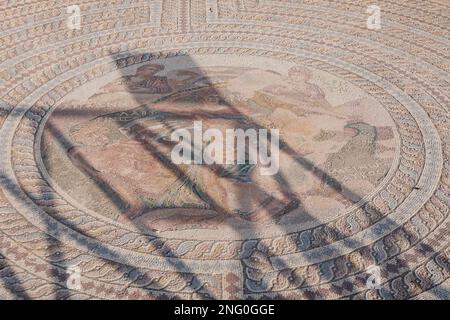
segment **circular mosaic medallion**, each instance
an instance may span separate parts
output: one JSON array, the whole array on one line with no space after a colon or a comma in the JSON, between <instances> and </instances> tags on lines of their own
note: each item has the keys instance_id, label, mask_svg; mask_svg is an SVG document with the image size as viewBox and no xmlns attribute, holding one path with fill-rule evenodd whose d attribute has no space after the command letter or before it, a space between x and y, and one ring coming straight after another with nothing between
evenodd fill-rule
<instances>
[{"instance_id":1,"label":"circular mosaic medallion","mask_svg":"<svg viewBox=\"0 0 450 320\"><path fill-rule=\"evenodd\" d=\"M169 231L209 229L233 230L264 225L290 226L304 222L322 222L333 218L375 192L391 168L396 152L395 125L387 111L374 99L355 86L326 73L267 58L253 59L240 56L208 56L169 58L126 68L85 84L60 102L46 122L41 147L41 154L47 171L52 179L75 203L115 220L137 224L160 231ZM224 140L229 129L253 130L259 133L262 128L277 128L280 133L281 144L278 168L270 175L262 176L259 163L226 165L190 164L173 167L171 135L176 129L193 127L195 121L202 124L202 133L211 128L220 128ZM227 141L222 142L222 159L225 164ZM263 69L272 64L275 70ZM227 67L219 65L227 61Z\"/></svg>"},{"instance_id":2,"label":"circular mosaic medallion","mask_svg":"<svg viewBox=\"0 0 450 320\"><path fill-rule=\"evenodd\" d=\"M87 1L79 7L82 14L80 29L70 29L67 20L67 3L21 3L19 12L8 4L0 5L0 15L5 22L0 32L0 150L0 298L255 299L371 299L448 298L449 283L450 133L450 74L448 5L441 1L397 3L380 1L383 17L380 28L369 28L364 2L316 0L304 4L293 1L199 1L145 0L102 5L103 1ZM185 139L191 140L187 162L176 161L177 149ZM80 276L75 287L71 282L74 273Z\"/></svg>"}]
</instances>

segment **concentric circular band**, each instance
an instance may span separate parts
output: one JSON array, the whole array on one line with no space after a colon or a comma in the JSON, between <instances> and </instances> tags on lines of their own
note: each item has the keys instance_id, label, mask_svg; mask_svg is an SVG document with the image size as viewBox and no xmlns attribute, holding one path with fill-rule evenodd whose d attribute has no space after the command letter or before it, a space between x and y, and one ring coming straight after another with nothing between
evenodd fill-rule
<instances>
[{"instance_id":1,"label":"concentric circular band","mask_svg":"<svg viewBox=\"0 0 450 320\"><path fill-rule=\"evenodd\" d=\"M47 2L19 11L8 7L0 8L0 14L6 18L1 31L0 98L1 183L0 200L0 277L5 280L0 286L0 295L39 298L171 298L320 298L324 299L355 298L391 299L438 296L448 287L450 180L450 105L449 18L447 5L439 2L410 1L400 4L389 1L381 1L383 17L381 30L368 30L366 26L366 3L362 1L312 1L300 5L293 1L189 1L159 0L149 7L147 1L119 2L106 7L106 1L85 1L80 7L83 14L81 30L67 30L66 4L61 1L60 7L46 7ZM396 156L389 173L373 194L333 219L308 225L277 228L271 233L256 229L237 230L235 237L209 233L197 236L144 231L138 227L118 223L80 205L51 179L41 158L41 134L50 115L71 92L104 76L133 66L186 57L193 59L209 55L225 61L231 56L267 58L319 70L353 84L378 101L394 121L398 137ZM367 289L368 270L373 265L380 266L382 285L376 290ZM67 289L68 268L75 265L81 269L81 289Z\"/></svg>"}]
</instances>

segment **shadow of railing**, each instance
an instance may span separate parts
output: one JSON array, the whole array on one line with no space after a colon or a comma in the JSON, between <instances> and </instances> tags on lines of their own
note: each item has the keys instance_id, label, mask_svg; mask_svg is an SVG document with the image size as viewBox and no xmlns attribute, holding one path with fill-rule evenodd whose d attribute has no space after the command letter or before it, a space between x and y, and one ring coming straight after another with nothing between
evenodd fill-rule
<instances>
[{"instance_id":1,"label":"shadow of railing","mask_svg":"<svg viewBox=\"0 0 450 320\"><path fill-rule=\"evenodd\" d=\"M123 127L145 114L146 118L156 121L170 134L177 128L170 120L184 122L220 120L228 121L232 128L240 128L243 123L248 127L259 130L267 128L257 123L231 103L215 88L217 84L209 80L206 73L201 74L200 68L196 66L197 71L196 82L189 84L194 87L180 88L175 92L166 92L168 83L163 76L156 75L161 70L155 69L138 80L129 75L123 74L120 84L138 105L144 94L166 94L155 101L124 112L107 113L103 108L96 115L96 110L89 109L90 119L111 119L115 129ZM86 117L86 110L60 110L56 109L46 124L45 129L66 152L73 165L90 179L99 191L103 193L123 215L121 219L126 219L144 234L153 234L157 231L132 221L146 210L151 213L151 209L129 197L123 186L103 172L87 158L82 146L72 141L53 121L59 117ZM292 191L286 176L280 172L273 177L282 196L282 201L277 200L263 187L251 181L232 183L244 183L245 188L251 188L257 194L273 203L272 212L266 208L259 208L262 215L242 215L243 220L256 221L253 227L245 229L245 237L242 241L254 241L253 250L248 250L249 254L241 257L242 264L250 267L260 265L266 266L269 273L273 269L270 259L273 251L262 243L257 235L258 221L260 216L275 224L281 231L285 227L277 222L281 217L303 206L301 199ZM176 178L184 181L207 207L222 216L224 221L233 212L212 190L211 186L201 186L186 169L173 163L166 153L174 146L173 142L161 138L160 131L156 131L144 125L137 123L132 126L128 137L148 152L164 169L171 172ZM322 168L298 153L286 142L280 139L280 149L304 169L314 175L318 181L352 203L358 203L362 197L345 186ZM221 111L210 108L183 111L184 104L171 99L181 92L187 92L187 97L205 89L211 95L222 101ZM167 260L182 276L191 287L192 292L204 298L218 298L204 286L193 280L196 271L191 269L169 248L165 248L161 255L179 259L175 263L173 258ZM221 172L227 168L216 165L202 165L202 169L206 171L212 181L222 179ZM328 240L330 245L335 241L349 237L337 229L329 230L332 234ZM174 104L173 110L157 110L154 105L168 101ZM247 193L236 192L237 203L243 204L249 201ZM311 298L318 299L326 298L312 288L317 283L311 283ZM391 220L373 207L372 209L377 221L382 219ZM278 270L288 270L289 266L282 259L278 259ZM185 65L195 66L195 63L189 56L185 56ZM105 246L100 249L112 256L119 255ZM123 113L135 113L136 119L123 117ZM348 267L356 270L360 267L350 261ZM146 270L140 270L145 283L152 279L145 279ZM317 220L305 210L304 214L312 221ZM124 64L116 61L119 71ZM371 257L367 257L374 262L381 262ZM308 287L307 278L302 287ZM80 232L75 226L70 227ZM123 133L115 132L123 137ZM86 246L82 242L79 246Z\"/></svg>"},{"instance_id":2,"label":"shadow of railing","mask_svg":"<svg viewBox=\"0 0 450 320\"><path fill-rule=\"evenodd\" d=\"M205 88L213 91L208 93L219 98L223 103L227 110L232 110L231 115L226 112L220 112L208 110L201 110L197 113L190 110L182 111L182 106L175 113L168 110L160 110L163 115L162 119L158 119L171 133L175 130L164 119L178 119L194 121L196 120L219 119L233 119L232 115L245 119L249 117L245 116L231 104L224 99L217 90L210 88L214 88L214 84L209 81L206 74L200 74L197 81L203 81L203 87L195 88L201 90ZM142 143L149 152L158 156L162 164L184 179L189 181L189 185L195 185L193 181L167 158L163 156L161 150L158 150L158 146L153 144L149 139L145 139ZM298 162L305 168L311 171L329 186L342 193L342 186L322 170L303 157L294 159ZM204 200L215 210L226 214L226 210L222 207L208 195L208 190L200 190L201 195L206 196ZM287 183L285 177L279 173L276 177L279 185L283 187L282 191L287 198L290 192L286 187ZM295 209L300 203L299 199L294 199L281 209L282 214L291 209ZM282 140L280 148L295 156L295 152L285 143ZM267 129L253 122L248 126L258 129ZM149 132L151 130L138 126L135 130L136 132L145 131ZM151 139L158 136L158 132L150 132L150 139ZM236 196L241 198L238 202L243 202L248 201L238 193ZM217 172L215 166L207 166L210 171ZM152 114L149 106L144 114ZM121 117L120 112L117 118L112 113L111 117L116 119ZM240 127L235 123L231 123L231 127ZM87 172L93 172L92 168L87 167ZM171 95L167 95L162 99L168 99ZM164 143L170 146L170 142L161 141ZM264 190L256 186L263 194ZM360 197L352 196L353 199ZM270 251L262 249L267 253ZM186 60L191 60L187 56ZM146 88L141 88L143 92ZM344 190L349 194L349 190ZM122 122L117 125L123 125Z\"/></svg>"},{"instance_id":3,"label":"shadow of railing","mask_svg":"<svg viewBox=\"0 0 450 320\"><path fill-rule=\"evenodd\" d=\"M234 128L240 128L239 124L230 114L245 121L247 126L256 129L268 129L253 121L225 99L215 88L215 84L209 81L207 74L199 74L197 81L204 83L191 91L208 90L210 95L218 97L228 112L210 110L184 111L182 102L176 111L164 110L152 111L152 106L162 101L168 100L180 92L175 92L158 99L156 103L135 108L136 115L145 110L144 114L151 115L156 119L171 133L176 129L167 120L178 120L187 121L219 119L232 120L230 126ZM172 163L171 159L164 154L164 150L173 146L172 142L164 140L156 140L160 132L153 132L147 127L137 124L132 129L135 136L145 132L146 136L142 139L137 139L139 143L163 165L166 169L171 171L180 179L186 180L188 185L195 186L197 193L202 195L202 199L215 211L225 215L230 213L220 202L216 201L208 189L196 184L188 174L178 166ZM108 181L81 153L76 151L76 147L48 120L46 127L54 137L58 137L58 141L67 151L75 166L91 178L100 190L105 193L118 208L122 208L129 201L119 193L120 188ZM302 156L297 154L285 141L280 140L280 149L287 153L291 159L313 174L320 181L340 194L349 198L352 203L358 202L361 198L318 166ZM278 173L275 177L279 187L286 198L292 197L278 213L285 214L301 205L300 199L293 197L286 178L282 173ZM122 121L124 111L110 114L100 114L93 118L97 120L104 118L113 119L118 127L122 127L131 122L131 118ZM250 260L256 257L267 260L258 262L270 264L270 249L263 246L259 243L257 248L258 254L253 253L252 256L243 257L243 260ZM123 75L122 82L130 89L135 89L139 86L132 83L129 75ZM218 171L223 168L213 165L203 166L219 179ZM144 84L160 81L162 77L152 75L148 79L144 79ZM268 198L272 198L264 189L257 185L252 185L256 190L263 193ZM333 230L338 240L347 237L338 230ZM238 202L242 203L248 201L245 196L237 193ZM72 109L69 113L65 112L63 116L78 117L77 113ZM187 65L195 65L190 57L186 56ZM179 265L180 273L190 269L185 266ZM283 266L283 260L277 260L282 269L288 269L287 265ZM143 232L150 231L140 225L134 225ZM252 237L247 229L247 239L258 239L256 235ZM311 295L315 298L324 298L317 292ZM142 86L141 91L134 90L140 94L145 93L146 88ZM152 87L148 89L152 94L158 90ZM280 216L275 213L274 222ZM118 68L124 64L117 62ZM53 114L58 117L58 109ZM132 207L131 213L135 213ZM310 215L311 220L315 219ZM132 114L134 110L129 110ZM140 100L137 96L136 101Z\"/></svg>"}]
</instances>

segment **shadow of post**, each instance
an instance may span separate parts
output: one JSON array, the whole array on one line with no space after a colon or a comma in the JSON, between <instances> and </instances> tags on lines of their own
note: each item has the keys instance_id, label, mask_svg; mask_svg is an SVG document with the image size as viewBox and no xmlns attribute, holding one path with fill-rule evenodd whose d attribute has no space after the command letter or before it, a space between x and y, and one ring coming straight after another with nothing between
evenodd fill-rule
<instances>
[{"instance_id":1,"label":"shadow of post","mask_svg":"<svg viewBox=\"0 0 450 320\"><path fill-rule=\"evenodd\" d=\"M0 285L14 297L14 299L22 299L29 300L30 298L22 284L22 281L12 266L8 263L7 258L0 254Z\"/></svg>"}]
</instances>

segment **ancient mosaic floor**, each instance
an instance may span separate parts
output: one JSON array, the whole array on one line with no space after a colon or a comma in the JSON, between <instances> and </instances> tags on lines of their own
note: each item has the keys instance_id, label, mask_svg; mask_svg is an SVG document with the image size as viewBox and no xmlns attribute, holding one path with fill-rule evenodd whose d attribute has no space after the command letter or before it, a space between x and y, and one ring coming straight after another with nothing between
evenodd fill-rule
<instances>
[{"instance_id":1,"label":"ancient mosaic floor","mask_svg":"<svg viewBox=\"0 0 450 320\"><path fill-rule=\"evenodd\" d=\"M450 299L450 0L383 0L376 3L382 11L380 28L368 28L370 0L78 0L6 0L0 2L0 298L51 299L397 299ZM202 120L205 127L276 128L280 130L280 170L275 176L262 176L254 165L213 168L203 165L175 165L170 161L167 141L174 129L192 126L192 120ZM78 4L81 16L80 29L74 28L68 7Z\"/></svg>"}]
</instances>

